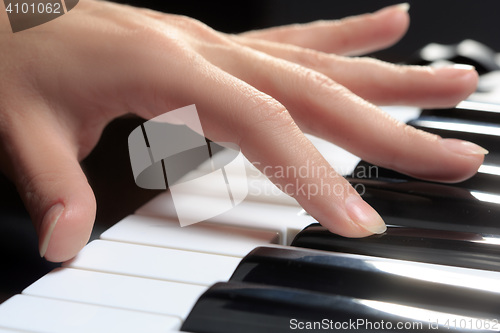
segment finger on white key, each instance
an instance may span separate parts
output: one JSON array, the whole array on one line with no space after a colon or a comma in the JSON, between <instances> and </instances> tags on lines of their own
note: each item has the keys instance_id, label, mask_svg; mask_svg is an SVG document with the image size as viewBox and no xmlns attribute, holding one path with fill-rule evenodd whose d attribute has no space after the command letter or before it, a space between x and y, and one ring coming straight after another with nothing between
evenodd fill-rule
<instances>
[{"instance_id":1,"label":"finger on white key","mask_svg":"<svg viewBox=\"0 0 500 333\"><path fill-rule=\"evenodd\" d=\"M148 332L163 332L180 328L181 322L177 317L140 312L59 300L23 295L17 295L4 302L0 307L0 325L5 328L17 330L25 330L30 332L73 333L103 333L116 332L125 333Z\"/></svg>"},{"instance_id":2,"label":"finger on white key","mask_svg":"<svg viewBox=\"0 0 500 333\"><path fill-rule=\"evenodd\" d=\"M191 284L187 284L113 274L92 271L67 268L57 268L28 287L23 291L24 295L43 297L89 304L174 316L184 319L189 313L199 296L205 291L206 287Z\"/></svg>"},{"instance_id":3,"label":"finger on white key","mask_svg":"<svg viewBox=\"0 0 500 333\"><path fill-rule=\"evenodd\" d=\"M137 215L130 215L116 224L101 235L101 239L177 249L239 257L240 259L256 247L279 242L277 232L205 223L200 223L182 227L174 219L149 217Z\"/></svg>"},{"instance_id":4,"label":"finger on white key","mask_svg":"<svg viewBox=\"0 0 500 333\"><path fill-rule=\"evenodd\" d=\"M226 256L171 249L109 241L97 240L88 244L75 258L64 264L65 267L77 268L119 274L201 285L210 285L216 282L229 279L240 260L239 258Z\"/></svg>"},{"instance_id":5,"label":"finger on white key","mask_svg":"<svg viewBox=\"0 0 500 333\"><path fill-rule=\"evenodd\" d=\"M283 205L299 206L296 200L278 189L273 183L245 158L243 160L245 173L242 173L238 164L230 163L223 167L231 186L234 197L241 197L248 201L252 201L272 203ZM200 165L197 169L190 172L179 181L182 182L185 180L198 178L204 176L203 182L198 182L190 188L188 187L183 187L180 192L187 194L227 197L226 192L222 193L215 191L220 180L216 174L212 174L214 165L222 165L231 158L233 153L226 149L215 154L211 158Z\"/></svg>"},{"instance_id":6,"label":"finger on white key","mask_svg":"<svg viewBox=\"0 0 500 333\"><path fill-rule=\"evenodd\" d=\"M253 229L273 231L279 233L280 237L280 244L289 244L295 235L308 225L317 221L310 216L299 215L300 209L297 207L244 201L235 207L223 213L205 221L209 223L235 226ZM153 216L158 217L176 219L176 210L174 206L169 193L163 193L158 196L136 211L137 215ZM192 195L183 195L179 194L176 198L178 203L183 203L187 206L196 207L197 210L207 207L213 208L219 205L224 205L224 201L216 198ZM185 206L182 211L192 212L194 220L196 217L196 213L195 209L188 210Z\"/></svg>"}]
</instances>

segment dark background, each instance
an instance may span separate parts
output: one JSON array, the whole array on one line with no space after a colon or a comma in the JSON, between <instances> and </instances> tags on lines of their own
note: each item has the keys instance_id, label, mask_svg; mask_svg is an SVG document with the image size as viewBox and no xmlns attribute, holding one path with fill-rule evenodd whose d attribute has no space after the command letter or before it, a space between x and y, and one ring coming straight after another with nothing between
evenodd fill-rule
<instances>
[{"instance_id":1,"label":"dark background","mask_svg":"<svg viewBox=\"0 0 500 333\"><path fill-rule=\"evenodd\" d=\"M236 33L252 29L264 28L279 25L308 22L320 19L337 19L362 13L375 11L383 7L404 2L395 0L314 0L310 1L300 0L214 1L147 1L140 0L126 1L118 0L117 2L152 8L170 13L180 14L190 16L198 19L215 29L223 32ZM408 33L400 43L385 52L380 52L377 56L386 59L394 59L403 60L417 49L431 42L446 43L456 43L467 38L476 39L500 51L500 39L498 35L500 24L498 18L500 11L500 1L494 0L410 0L410 14L412 21Z\"/></svg>"},{"instance_id":2,"label":"dark background","mask_svg":"<svg viewBox=\"0 0 500 333\"><path fill-rule=\"evenodd\" d=\"M297 0L243 1L137 1L126 1L126 3L194 17L221 31L235 33L247 30L285 24L305 22L321 19L336 19L361 13L374 11L388 5L398 3L398 1L374 0L359 0L337 1L330 0L302 1ZM497 34L500 27L497 17L500 10L500 0L419 0L410 2L412 22L408 34L395 47L373 54L379 58L399 62L409 58L416 50L431 42L450 44L469 38L485 43L496 50L500 50L500 39ZM138 189L134 184L128 158L127 141L128 134L142 122L138 119L119 119L108 126L98 146L90 156L83 162L83 166L95 191L98 204L96 227L93 237L97 237L102 231L132 212L140 205L154 196L157 192ZM37 241L31 222L20 201L12 184L0 176L0 302L18 292L57 265L47 262L39 257Z\"/></svg>"}]
</instances>

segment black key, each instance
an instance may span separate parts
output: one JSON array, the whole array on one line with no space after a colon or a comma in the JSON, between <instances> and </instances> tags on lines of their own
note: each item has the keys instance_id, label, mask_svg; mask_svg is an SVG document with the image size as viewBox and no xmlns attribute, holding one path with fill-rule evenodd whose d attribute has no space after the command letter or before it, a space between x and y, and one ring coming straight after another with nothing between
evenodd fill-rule
<instances>
[{"instance_id":1,"label":"black key","mask_svg":"<svg viewBox=\"0 0 500 333\"><path fill-rule=\"evenodd\" d=\"M308 332L342 331L369 332L400 332L407 331L430 332L443 331L450 332L466 332L471 330L457 330L452 327L448 329L442 325L446 319L455 318L447 313L438 314L434 312L426 313L422 316L418 309L396 306L389 303L361 300L345 296L322 294L298 289L252 284L231 282L216 284L201 296L182 326L181 330L198 333L276 333L301 331ZM475 318L471 319L463 318L474 323L479 319ZM408 326L397 330L398 325ZM437 327L436 322L442 326Z\"/></svg>"},{"instance_id":2,"label":"black key","mask_svg":"<svg viewBox=\"0 0 500 333\"><path fill-rule=\"evenodd\" d=\"M440 135L445 138L455 138L473 142L489 150L489 154L485 156L485 164L500 166L500 125L481 122L465 121L457 120L449 118L445 118L431 116L427 117L422 117L408 122L408 124L422 130Z\"/></svg>"},{"instance_id":3,"label":"black key","mask_svg":"<svg viewBox=\"0 0 500 333\"><path fill-rule=\"evenodd\" d=\"M347 178L368 203L382 216L386 223L390 225L439 230L477 233L485 235L500 235L500 195L435 183L414 181L395 180L389 181Z\"/></svg>"},{"instance_id":4,"label":"black key","mask_svg":"<svg viewBox=\"0 0 500 333\"><path fill-rule=\"evenodd\" d=\"M476 190L498 194L500 194L500 166L496 166L483 164L479 169L477 174L466 180L458 183L448 184L449 186L462 187L471 190ZM365 161L361 161L354 170L352 174L352 178L364 179L385 180L391 182L399 180L402 181L418 181L418 179L400 173L392 170L374 165Z\"/></svg>"},{"instance_id":5,"label":"black key","mask_svg":"<svg viewBox=\"0 0 500 333\"><path fill-rule=\"evenodd\" d=\"M410 61L410 64L423 65L429 65L431 64L445 61L454 63L471 65L475 67L479 74L483 74L500 69L497 63L495 62L496 54L491 48L483 44L473 40L465 40L457 44L448 45L433 43L426 46L417 52L414 60Z\"/></svg>"},{"instance_id":6,"label":"black key","mask_svg":"<svg viewBox=\"0 0 500 333\"><path fill-rule=\"evenodd\" d=\"M427 109L422 111L421 116L435 116L465 120L479 121L489 123L500 124L500 104L485 103L469 101L464 101L454 108L442 109Z\"/></svg>"},{"instance_id":7,"label":"black key","mask_svg":"<svg viewBox=\"0 0 500 333\"><path fill-rule=\"evenodd\" d=\"M490 317L500 313L500 298L498 293L500 289L496 287L500 274L494 274L495 278L485 279L481 285L474 285L472 280L482 274L476 271L472 276L462 272L469 270L452 269L456 275L452 278L448 277L449 272L439 266L415 263L398 260L376 258L302 249L261 247L254 250L243 259L231 278L231 282L255 283L281 287L307 290L324 294L337 295L423 308L463 315L477 312ZM320 243L324 243L325 235L319 234L314 225L305 229L297 238L296 244L311 243L314 236L321 237ZM486 284L486 280L495 290L485 290ZM461 279L462 286L456 285L456 279Z\"/></svg>"},{"instance_id":8,"label":"black key","mask_svg":"<svg viewBox=\"0 0 500 333\"><path fill-rule=\"evenodd\" d=\"M293 241L292 246L323 250L374 256L461 267L489 270L500 271L500 238L490 238L474 233L446 231L389 226L384 234L370 236L365 238L348 238L333 234L319 224L315 224L308 227L299 233Z\"/></svg>"}]
</instances>

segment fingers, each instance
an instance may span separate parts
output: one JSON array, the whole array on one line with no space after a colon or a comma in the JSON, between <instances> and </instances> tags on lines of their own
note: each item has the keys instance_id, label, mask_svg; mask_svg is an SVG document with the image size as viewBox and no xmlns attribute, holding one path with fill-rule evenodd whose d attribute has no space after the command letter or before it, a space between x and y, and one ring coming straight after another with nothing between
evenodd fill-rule
<instances>
[{"instance_id":1,"label":"fingers","mask_svg":"<svg viewBox=\"0 0 500 333\"><path fill-rule=\"evenodd\" d=\"M2 140L1 155L3 163L2 168L10 177L14 181L31 216L39 237L39 245L40 255L50 261L59 262L72 258L88 242L95 217L96 205L94 196L76 158L77 153L74 148L70 138L66 135L60 119L55 118L52 113L44 109L43 103L20 103L12 107L23 108L24 114L13 112L8 113L8 118L2 119Z\"/></svg>"},{"instance_id":2,"label":"fingers","mask_svg":"<svg viewBox=\"0 0 500 333\"><path fill-rule=\"evenodd\" d=\"M279 58L296 63L324 74L350 90L357 95L377 105L412 105L422 107L449 107L455 105L475 91L479 77L473 67L462 65L438 68L415 66L400 66L369 58L347 58L288 45L245 38L236 38L237 42Z\"/></svg>"},{"instance_id":3,"label":"fingers","mask_svg":"<svg viewBox=\"0 0 500 333\"><path fill-rule=\"evenodd\" d=\"M286 193L292 196L315 218L333 232L350 237L360 237L385 231L385 225L377 213L364 202L344 178L338 175L300 130L284 106L266 94L201 59L195 59L199 65L196 71L184 70L191 67L190 63L179 63L174 70L184 74L176 79L176 87L168 87L169 92L177 96L176 90L183 91L188 88L196 93L191 96L197 106L205 135L215 141L232 141L239 145L247 158L262 171L280 188ZM308 166L307 174L294 172ZM287 169L284 173L278 171Z\"/></svg>"},{"instance_id":4,"label":"fingers","mask_svg":"<svg viewBox=\"0 0 500 333\"><path fill-rule=\"evenodd\" d=\"M259 53L243 52L240 48L225 56L214 57L208 50L208 56L215 64L246 81L260 90L273 96L286 106L301 128L333 142L370 162L421 178L444 181L458 181L468 178L474 174L483 161L485 151L473 144L460 141L443 140L437 136L426 133L397 122L375 106L363 100L327 77L309 69ZM238 65L242 62L260 64L250 68Z\"/></svg>"},{"instance_id":5,"label":"fingers","mask_svg":"<svg viewBox=\"0 0 500 333\"><path fill-rule=\"evenodd\" d=\"M318 21L307 24L286 26L248 32L240 35L246 37L299 46L324 52L348 55L359 55L385 48L397 42L407 31L409 24L409 17L407 12L410 7L406 4L402 4L385 8L372 14L366 14L335 21Z\"/></svg>"}]
</instances>

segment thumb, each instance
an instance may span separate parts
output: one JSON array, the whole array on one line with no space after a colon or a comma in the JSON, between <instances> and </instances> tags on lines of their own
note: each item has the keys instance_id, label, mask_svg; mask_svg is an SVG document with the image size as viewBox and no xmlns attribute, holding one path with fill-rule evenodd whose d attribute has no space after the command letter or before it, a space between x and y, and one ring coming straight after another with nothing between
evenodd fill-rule
<instances>
[{"instance_id":1,"label":"thumb","mask_svg":"<svg viewBox=\"0 0 500 333\"><path fill-rule=\"evenodd\" d=\"M31 217L39 237L39 243L40 255L50 261L58 262L67 260L75 256L80 249L86 244L90 236L95 217L96 207L95 197L79 164L77 157L76 140L71 138L67 129L53 112L30 113L28 118L25 114L15 113L3 128L1 153L2 157L2 168L14 182Z\"/></svg>"}]
</instances>

